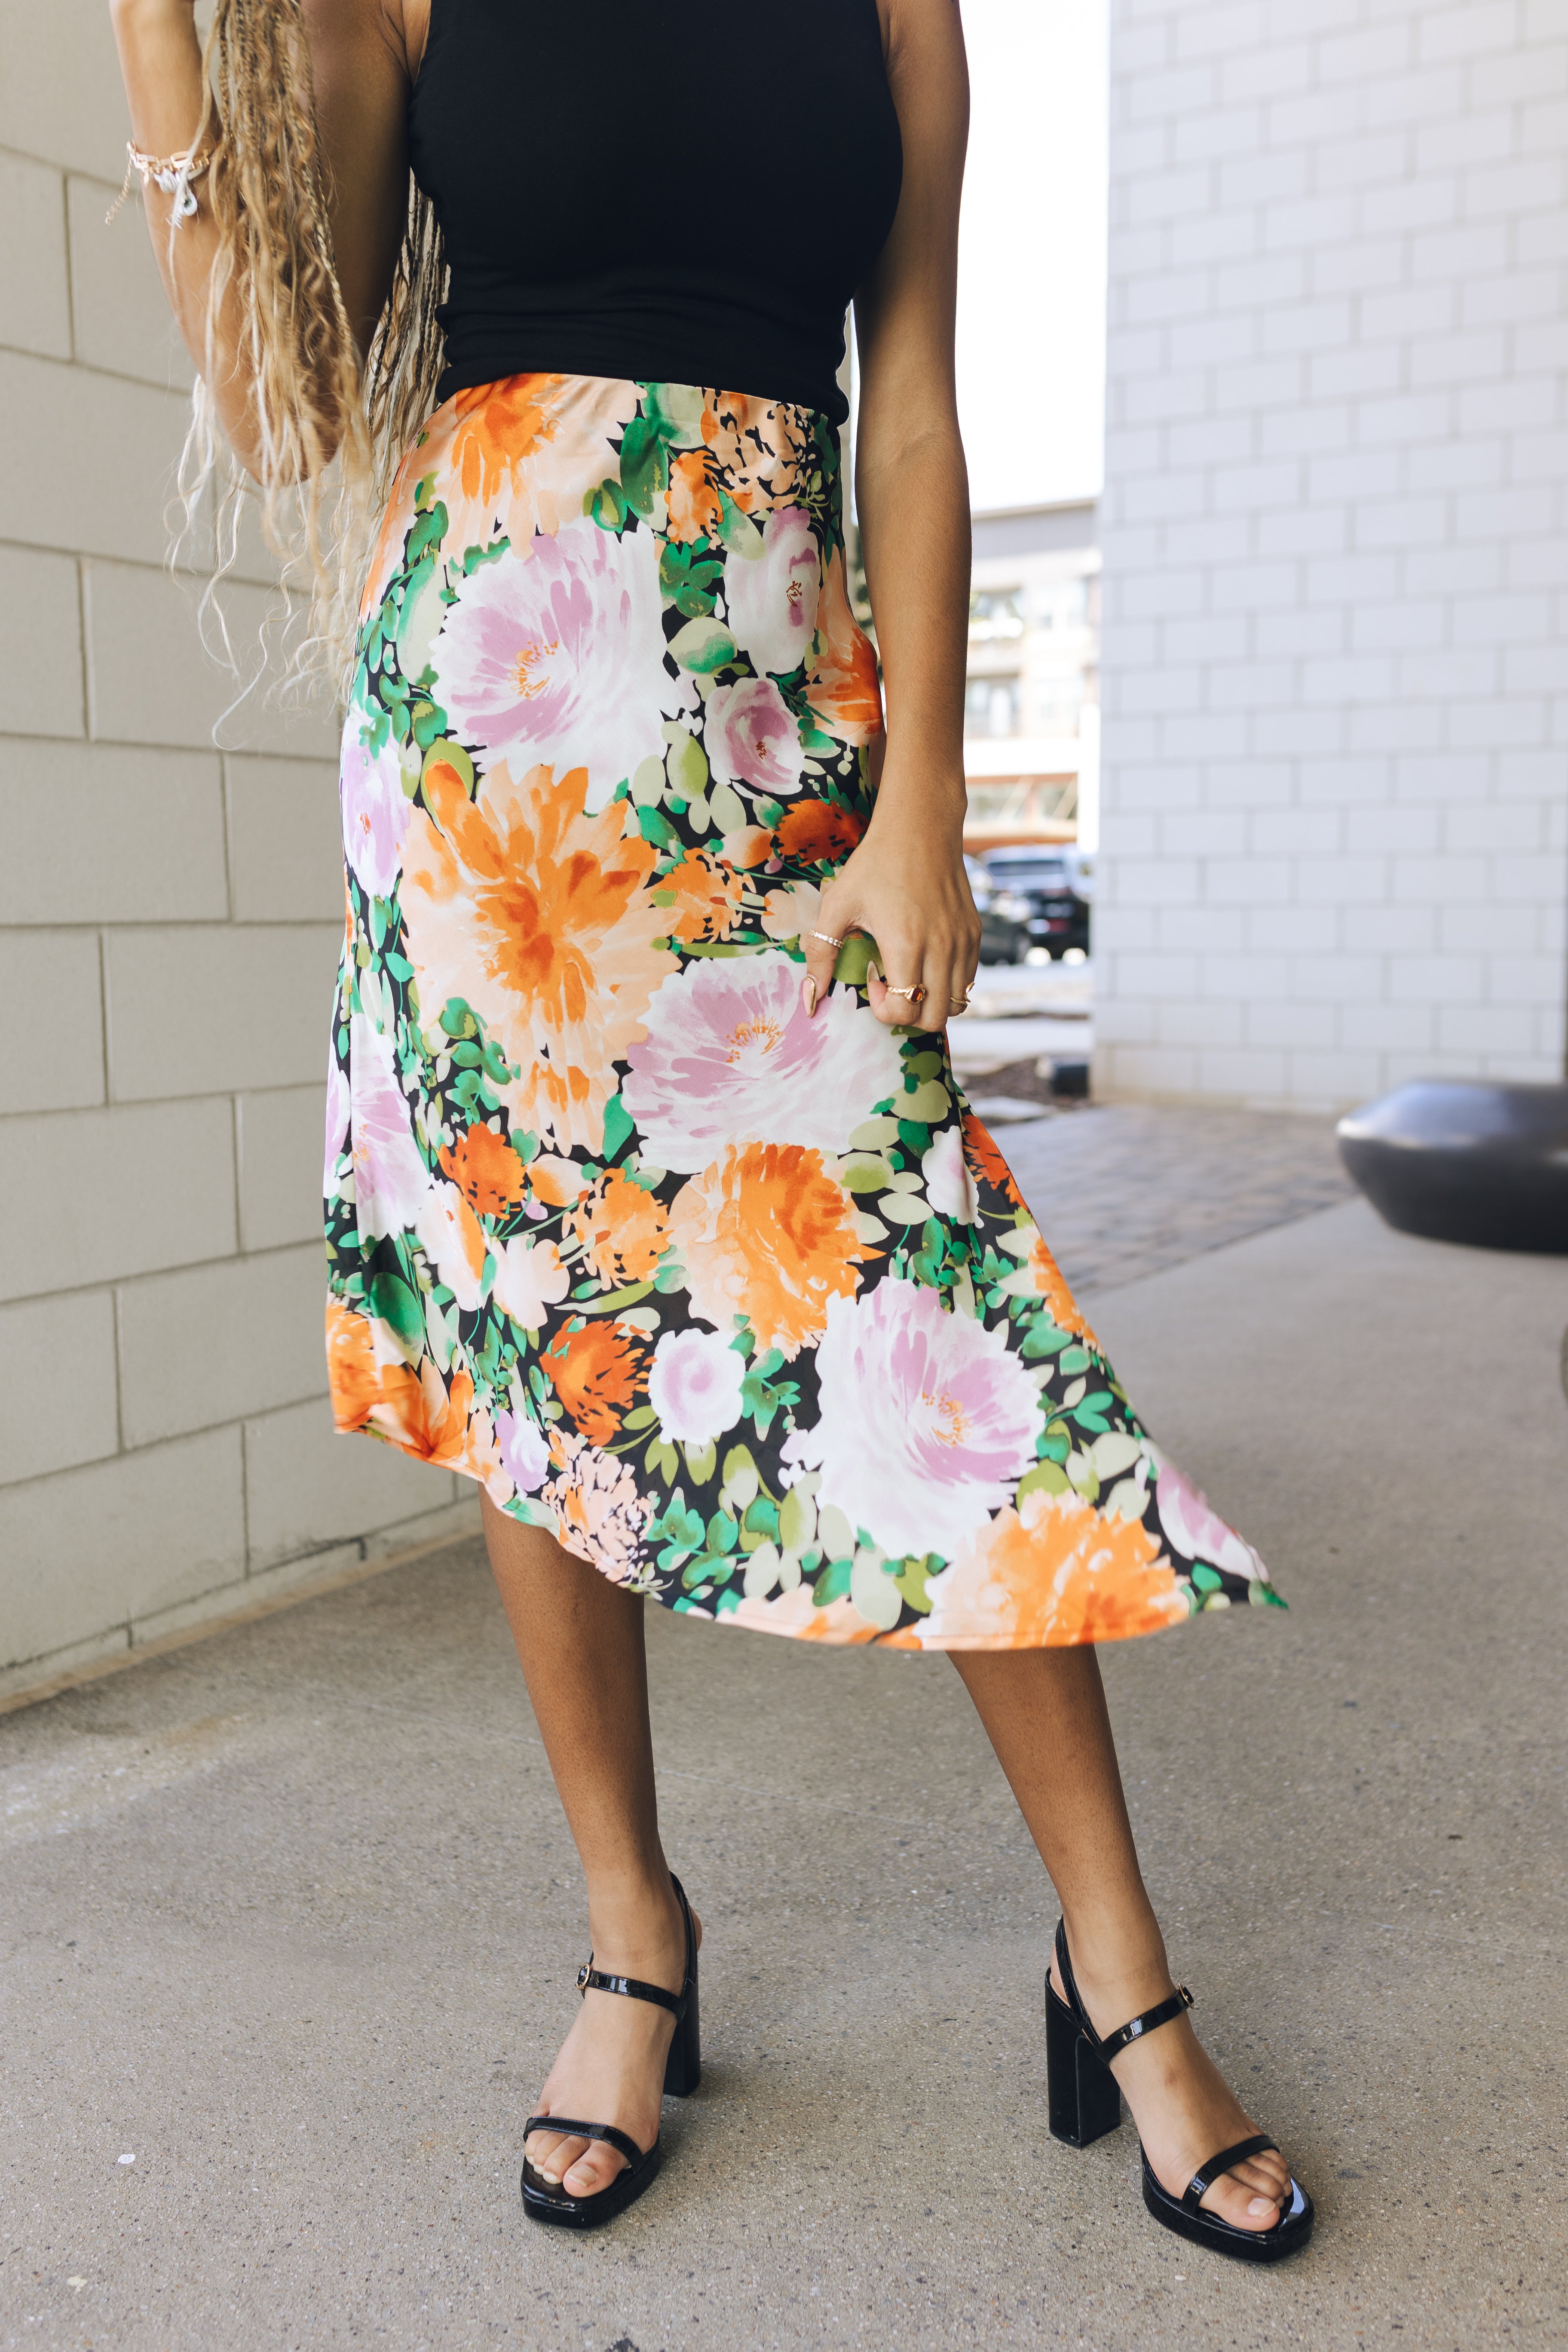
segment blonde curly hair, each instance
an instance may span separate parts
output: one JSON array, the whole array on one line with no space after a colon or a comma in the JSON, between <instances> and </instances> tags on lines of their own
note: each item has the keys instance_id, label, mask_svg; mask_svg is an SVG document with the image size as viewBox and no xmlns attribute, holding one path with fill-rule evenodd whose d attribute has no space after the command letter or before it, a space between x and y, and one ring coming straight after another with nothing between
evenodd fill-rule
<instances>
[{"instance_id":1,"label":"blonde curly hair","mask_svg":"<svg viewBox=\"0 0 1568 2352\"><path fill-rule=\"evenodd\" d=\"M218 548L203 614L215 617L225 652L237 669L213 590L238 556L240 520L248 497L258 499L263 530L289 589L309 585L309 622L289 661L291 675L326 667L341 684L351 661L359 590L372 538L403 451L431 411L444 349L436 312L448 278L440 232L430 203L410 176L405 226L390 291L367 352L359 353L333 264L327 170L316 122L310 60L300 0L216 0L204 50L205 111L195 146L213 157L201 193L218 230L219 248L207 296L205 359L194 390L192 419L177 477L186 531L196 532L216 491ZM250 376L254 455L247 468L224 441L208 384L216 365L217 320L230 305L237 326L237 360Z\"/></svg>"}]
</instances>

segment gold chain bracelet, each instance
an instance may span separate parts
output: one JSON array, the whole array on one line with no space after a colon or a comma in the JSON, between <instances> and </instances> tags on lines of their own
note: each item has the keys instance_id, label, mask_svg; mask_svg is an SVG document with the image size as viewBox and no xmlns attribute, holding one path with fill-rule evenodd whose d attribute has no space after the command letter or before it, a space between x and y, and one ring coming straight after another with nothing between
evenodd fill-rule
<instances>
[{"instance_id":1,"label":"gold chain bracelet","mask_svg":"<svg viewBox=\"0 0 1568 2352\"><path fill-rule=\"evenodd\" d=\"M211 152L198 158L194 150L163 159L150 156L127 141L128 162L122 187L105 217L105 226L110 225L128 198L133 174L140 174L144 191L152 183L174 198L174 216L176 223L194 215L198 208L197 198L190 184L208 169L213 159Z\"/></svg>"}]
</instances>

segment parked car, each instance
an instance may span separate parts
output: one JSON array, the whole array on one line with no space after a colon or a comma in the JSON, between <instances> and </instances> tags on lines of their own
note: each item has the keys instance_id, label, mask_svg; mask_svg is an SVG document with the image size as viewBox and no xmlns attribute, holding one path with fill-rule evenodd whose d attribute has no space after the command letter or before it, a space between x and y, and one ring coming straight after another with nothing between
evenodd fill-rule
<instances>
[{"instance_id":1,"label":"parked car","mask_svg":"<svg viewBox=\"0 0 1568 2352\"><path fill-rule=\"evenodd\" d=\"M1030 943L1028 926L1031 909L1028 899L994 882L982 860L965 856L964 866L982 922L981 963L985 964L1012 964L1021 961Z\"/></svg>"},{"instance_id":2,"label":"parked car","mask_svg":"<svg viewBox=\"0 0 1568 2352\"><path fill-rule=\"evenodd\" d=\"M1092 859L1068 845L1027 845L991 851L984 861L994 898L1026 906L1026 947L1043 949L1055 959L1074 949L1087 954L1089 947L1089 909L1092 894Z\"/></svg>"}]
</instances>

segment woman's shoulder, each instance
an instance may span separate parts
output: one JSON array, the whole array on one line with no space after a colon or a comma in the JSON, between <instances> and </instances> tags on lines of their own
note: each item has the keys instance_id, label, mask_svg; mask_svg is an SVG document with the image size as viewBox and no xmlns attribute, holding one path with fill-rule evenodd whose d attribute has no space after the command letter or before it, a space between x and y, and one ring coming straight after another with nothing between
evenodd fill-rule
<instances>
[{"instance_id":1,"label":"woman's shoulder","mask_svg":"<svg viewBox=\"0 0 1568 2352\"><path fill-rule=\"evenodd\" d=\"M428 29L432 0L305 0L306 19L312 58L318 61L364 58L372 49L389 58L411 83L417 72Z\"/></svg>"}]
</instances>

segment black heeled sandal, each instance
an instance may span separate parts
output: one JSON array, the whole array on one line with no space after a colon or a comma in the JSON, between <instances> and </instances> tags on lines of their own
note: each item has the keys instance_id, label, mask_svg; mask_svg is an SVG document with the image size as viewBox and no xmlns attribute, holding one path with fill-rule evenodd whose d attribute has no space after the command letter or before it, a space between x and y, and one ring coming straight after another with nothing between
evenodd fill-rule
<instances>
[{"instance_id":1,"label":"black heeled sandal","mask_svg":"<svg viewBox=\"0 0 1568 2352\"><path fill-rule=\"evenodd\" d=\"M1122 2095L1108 2063L1122 2050L1193 2006L1193 1997L1185 1986L1103 2039L1094 2033L1073 1978L1063 1920L1056 1930L1056 1958L1068 2000L1058 1995L1047 1970L1046 1984L1048 2123L1053 2137L1081 2148L1120 2127ZM1279 2148L1265 2134L1255 2134L1212 2157L1194 2176L1184 2193L1176 2198L1159 2181L1141 2144L1143 2200L1152 2218L1179 2236L1238 2260L1270 2263L1300 2250L1310 2238L1315 2216L1311 2199L1292 2178L1289 2203L1272 2229L1249 2232L1201 2207L1201 2199L1221 2174L1249 2157Z\"/></svg>"},{"instance_id":2,"label":"black heeled sandal","mask_svg":"<svg viewBox=\"0 0 1568 2352\"><path fill-rule=\"evenodd\" d=\"M613 2219L639 2197L658 2175L662 2158L659 2135L646 2152L616 2126L589 2123L558 2115L533 2115L525 2124L524 2141L537 2129L548 2128L567 2136L609 2144L626 2158L626 2168L604 2189L586 2197L573 2197L558 2183L548 2182L525 2158L521 2177L524 2212L537 2221L579 2229L591 2228ZM576 1975L581 1995L591 1988L644 2000L671 2011L677 2022L666 2065L662 2094L684 2098L696 2089L700 2080L698 1953L690 1908L679 1881L672 1875L671 1882L680 1905L685 1926L686 1960L682 1990L678 1996L657 1985L596 1970L591 1956Z\"/></svg>"}]
</instances>

